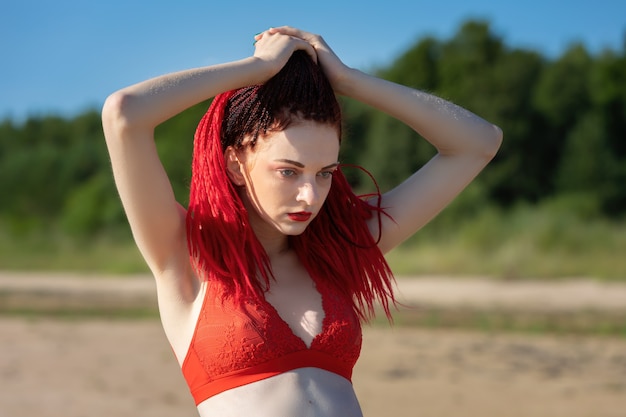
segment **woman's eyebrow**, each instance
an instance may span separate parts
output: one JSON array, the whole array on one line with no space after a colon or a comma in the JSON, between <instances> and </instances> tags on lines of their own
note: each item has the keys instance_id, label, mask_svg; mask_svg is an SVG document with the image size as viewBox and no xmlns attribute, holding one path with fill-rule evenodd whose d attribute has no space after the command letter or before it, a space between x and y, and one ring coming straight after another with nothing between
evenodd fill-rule
<instances>
[{"instance_id":1,"label":"woman's eyebrow","mask_svg":"<svg viewBox=\"0 0 626 417\"><path fill-rule=\"evenodd\" d=\"M329 165L322 168L322 170L325 170L338 167L339 166L339 162L334 162L336 163L333 163Z\"/></svg>"},{"instance_id":2,"label":"woman's eyebrow","mask_svg":"<svg viewBox=\"0 0 626 417\"><path fill-rule=\"evenodd\" d=\"M278 159L274 162L279 162L291 164L300 168L305 168L305 165L300 162L287 159ZM339 162L335 162L322 168L322 170L324 170L337 167L339 164Z\"/></svg>"}]
</instances>

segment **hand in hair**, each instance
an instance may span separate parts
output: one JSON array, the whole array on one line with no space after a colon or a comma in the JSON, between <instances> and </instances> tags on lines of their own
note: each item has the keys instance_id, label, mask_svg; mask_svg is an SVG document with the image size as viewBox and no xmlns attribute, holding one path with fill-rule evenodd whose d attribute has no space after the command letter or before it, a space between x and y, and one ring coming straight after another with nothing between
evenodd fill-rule
<instances>
[{"instance_id":1,"label":"hand in hair","mask_svg":"<svg viewBox=\"0 0 626 417\"><path fill-rule=\"evenodd\" d=\"M346 94L343 90L343 83L349 76L351 69L343 63L325 41L321 35L314 34L295 28L287 26L271 28L265 33L271 34L280 34L287 35L293 38L300 39L312 46L318 58L319 63L322 67L334 90L338 94Z\"/></svg>"},{"instance_id":2,"label":"hand in hair","mask_svg":"<svg viewBox=\"0 0 626 417\"><path fill-rule=\"evenodd\" d=\"M255 36L255 49L254 56L272 65L272 75L281 70L287 62L295 50L304 50L316 63L318 59L316 52L312 45L304 39L279 32L271 32L268 30Z\"/></svg>"}]
</instances>

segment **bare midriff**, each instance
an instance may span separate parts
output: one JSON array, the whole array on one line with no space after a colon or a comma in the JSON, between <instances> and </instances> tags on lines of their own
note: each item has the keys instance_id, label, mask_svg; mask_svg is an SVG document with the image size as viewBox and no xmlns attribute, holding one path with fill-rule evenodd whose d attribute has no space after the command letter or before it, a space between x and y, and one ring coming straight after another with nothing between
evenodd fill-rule
<instances>
[{"instance_id":1,"label":"bare midriff","mask_svg":"<svg viewBox=\"0 0 626 417\"><path fill-rule=\"evenodd\" d=\"M339 375L318 368L300 368L273 377L228 390L209 398L198 405L198 410L201 417L294 417L363 417L362 413L351 382Z\"/></svg>"}]
</instances>

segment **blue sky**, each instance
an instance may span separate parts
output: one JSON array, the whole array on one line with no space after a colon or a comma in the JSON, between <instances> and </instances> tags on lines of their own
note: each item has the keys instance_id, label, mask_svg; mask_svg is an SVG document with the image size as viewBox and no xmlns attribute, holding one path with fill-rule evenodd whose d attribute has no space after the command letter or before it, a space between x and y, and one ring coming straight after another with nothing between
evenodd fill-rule
<instances>
[{"instance_id":1,"label":"blue sky","mask_svg":"<svg viewBox=\"0 0 626 417\"><path fill-rule=\"evenodd\" d=\"M99 108L107 95L118 88L167 72L243 58L252 53L253 35L269 27L287 24L321 34L347 64L364 70L387 64L422 37L431 35L443 40L452 36L463 22L471 18L488 20L494 30L508 46L534 49L549 57L557 56L573 42L582 42L594 53L606 48L622 51L626 32L626 0L536 0L516 1L470 0L334 1L205 1L63 0L4 0L0 9L0 119L8 117L18 120L30 115L58 114L69 117L90 108Z\"/></svg>"}]
</instances>

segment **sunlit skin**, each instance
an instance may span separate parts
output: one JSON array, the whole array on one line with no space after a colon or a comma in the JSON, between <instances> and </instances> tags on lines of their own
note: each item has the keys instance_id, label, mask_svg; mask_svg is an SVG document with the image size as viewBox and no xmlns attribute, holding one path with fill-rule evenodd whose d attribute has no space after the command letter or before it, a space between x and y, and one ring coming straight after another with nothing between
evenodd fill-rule
<instances>
[{"instance_id":1,"label":"sunlit skin","mask_svg":"<svg viewBox=\"0 0 626 417\"><path fill-rule=\"evenodd\" d=\"M273 132L266 136L258 139L256 146L252 149L246 148L238 152L229 147L226 152L229 174L234 183L240 187L240 194L247 208L251 225L260 241L275 242L276 246L284 244L287 235L300 235L320 211L331 187L333 173L338 167L339 139L336 127L309 121L299 121L283 131Z\"/></svg>"}]
</instances>

